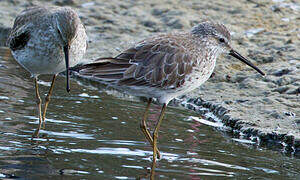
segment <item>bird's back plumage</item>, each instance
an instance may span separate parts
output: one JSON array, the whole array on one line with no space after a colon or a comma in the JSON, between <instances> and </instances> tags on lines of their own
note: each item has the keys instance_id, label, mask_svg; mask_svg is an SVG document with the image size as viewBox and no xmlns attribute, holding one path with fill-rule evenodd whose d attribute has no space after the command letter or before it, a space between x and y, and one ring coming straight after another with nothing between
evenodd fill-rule
<instances>
[{"instance_id":1,"label":"bird's back plumage","mask_svg":"<svg viewBox=\"0 0 300 180\"><path fill-rule=\"evenodd\" d=\"M137 44L137 45L126 50L114 58L101 58L90 64L86 65L79 70L80 75L85 76L90 76L90 78L101 81L109 81L109 83L115 83L115 85L126 86L144 86L155 87L163 89L170 89L177 88L184 84L185 77L191 73L193 64L191 56L182 44L177 44L175 34L165 34L156 37L147 39Z\"/></svg>"},{"instance_id":2,"label":"bird's back plumage","mask_svg":"<svg viewBox=\"0 0 300 180\"><path fill-rule=\"evenodd\" d=\"M89 64L72 69L78 72L76 74L84 78L88 78L93 80L98 81L121 90L138 96L153 97L158 98L161 102L166 102L177 96L186 92L194 89L208 79L214 66L214 62L210 62L208 59L200 58L208 52L200 46L198 46L198 42L192 38L190 32L178 33L162 34L148 38L138 43L134 46L124 51L114 58L100 58ZM204 70L197 67L206 67Z\"/></svg>"}]
</instances>

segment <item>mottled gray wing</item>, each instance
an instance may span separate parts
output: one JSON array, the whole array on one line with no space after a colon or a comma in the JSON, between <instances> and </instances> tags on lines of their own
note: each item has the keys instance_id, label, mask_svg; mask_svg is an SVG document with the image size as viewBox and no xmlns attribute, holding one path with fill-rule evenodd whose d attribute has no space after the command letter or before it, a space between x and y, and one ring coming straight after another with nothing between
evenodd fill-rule
<instances>
[{"instance_id":1,"label":"mottled gray wing","mask_svg":"<svg viewBox=\"0 0 300 180\"><path fill-rule=\"evenodd\" d=\"M192 68L191 59L190 55L186 53L182 47L176 44L166 41L148 42L144 41L136 46L129 49L114 58L103 58L99 59L94 63L86 65L78 72L84 76L91 76L97 79L107 81L115 81L118 85L135 86L141 86L160 87L166 89L178 87L184 83L186 75L192 72Z\"/></svg>"},{"instance_id":2,"label":"mottled gray wing","mask_svg":"<svg viewBox=\"0 0 300 180\"><path fill-rule=\"evenodd\" d=\"M29 8L28 8L23 11L16 17L13 27L7 40L7 46L11 48L13 51L16 50L21 49L26 45L30 38L30 34L31 28L34 22L37 22L40 17L44 14L48 13L48 10L42 7L38 6L34 6Z\"/></svg>"}]
</instances>

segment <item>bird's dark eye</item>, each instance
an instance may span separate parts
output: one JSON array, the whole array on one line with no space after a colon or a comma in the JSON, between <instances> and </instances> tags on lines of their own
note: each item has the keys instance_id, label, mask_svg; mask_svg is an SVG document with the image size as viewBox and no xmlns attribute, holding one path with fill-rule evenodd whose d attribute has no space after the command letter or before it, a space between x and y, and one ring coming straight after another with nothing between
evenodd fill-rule
<instances>
[{"instance_id":1,"label":"bird's dark eye","mask_svg":"<svg viewBox=\"0 0 300 180\"><path fill-rule=\"evenodd\" d=\"M219 42L224 43L225 41L225 39L223 38L219 38Z\"/></svg>"}]
</instances>

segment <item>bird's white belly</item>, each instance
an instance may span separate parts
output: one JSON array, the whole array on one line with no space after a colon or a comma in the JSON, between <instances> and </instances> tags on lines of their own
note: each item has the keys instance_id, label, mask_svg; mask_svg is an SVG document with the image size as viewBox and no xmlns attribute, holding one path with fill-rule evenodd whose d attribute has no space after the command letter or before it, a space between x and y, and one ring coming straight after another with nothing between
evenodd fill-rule
<instances>
[{"instance_id":1,"label":"bird's white belly","mask_svg":"<svg viewBox=\"0 0 300 180\"><path fill-rule=\"evenodd\" d=\"M168 104L173 98L183 95L189 92L194 90L200 86L206 81L208 80L212 73L214 68L214 64L212 64L211 69L207 69L207 71L202 73L204 73L205 74L194 73L190 73L192 74L188 77L183 86L177 88L167 89L158 88L154 87L136 86L122 87L124 86L116 86L117 89L124 91L129 94L136 96L140 96L150 98L156 98L159 102L160 104L164 104L164 103Z\"/></svg>"},{"instance_id":2,"label":"bird's white belly","mask_svg":"<svg viewBox=\"0 0 300 180\"><path fill-rule=\"evenodd\" d=\"M215 59L212 63L207 66L207 68L199 67L198 70L200 69L201 72L197 71L197 68L194 69L192 73L185 78L185 83L180 87L164 91L157 91L157 93L156 94L160 96L156 97L159 101L161 103L167 103L173 99L174 98L185 94L194 90L199 87L205 82L209 79L214 69L215 65Z\"/></svg>"},{"instance_id":3,"label":"bird's white belly","mask_svg":"<svg viewBox=\"0 0 300 180\"><path fill-rule=\"evenodd\" d=\"M35 47L28 44L24 49L13 51L12 53L15 59L27 70L34 76L41 74L55 74L62 71L63 69L64 63L64 59L62 50L60 50L60 47L52 46L47 46L52 49L48 49L44 48L40 46Z\"/></svg>"}]
</instances>

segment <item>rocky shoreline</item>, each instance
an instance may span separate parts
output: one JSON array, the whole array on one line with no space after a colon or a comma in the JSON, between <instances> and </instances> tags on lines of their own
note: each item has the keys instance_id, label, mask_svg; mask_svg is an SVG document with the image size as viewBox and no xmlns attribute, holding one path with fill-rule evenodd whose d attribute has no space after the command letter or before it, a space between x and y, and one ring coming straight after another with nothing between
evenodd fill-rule
<instances>
[{"instance_id":1,"label":"rocky shoreline","mask_svg":"<svg viewBox=\"0 0 300 180\"><path fill-rule=\"evenodd\" d=\"M55 5L70 6L78 11L82 20L86 26L89 39L89 48L85 58L87 62L102 56L113 56L133 43L156 33L174 31L188 30L195 24L205 18L223 22L232 31L232 46L262 69L267 75L263 77L240 63L226 56L218 59L215 75L207 82L197 90L189 94L183 99L173 101L178 105L200 112L205 108L212 112L227 126L231 128L232 133L242 138L247 139L267 147L271 146L278 150L299 156L300 144L300 61L300 35L299 20L300 4L292 0L270 0L257 1L253 0L233 1L229 4L224 0L219 0L214 2L193 0L189 1L169 1L165 0L155 1L119 1L115 0L107 1L74 1L70 0L32 1L24 2L19 0L7 1L0 1L0 45L3 45L15 17L23 9L34 4L43 5Z\"/></svg>"},{"instance_id":2,"label":"rocky shoreline","mask_svg":"<svg viewBox=\"0 0 300 180\"><path fill-rule=\"evenodd\" d=\"M206 119L212 122L221 123L223 126L218 125L217 128L228 133L232 136L240 139L247 140L250 144L254 143L255 145L282 152L287 155L291 155L295 157L300 157L300 140L295 138L292 134L282 134L274 132L269 133L264 131L258 127L254 124L246 122L241 119L232 117L229 114L229 110L220 105L214 104L210 102L202 100L201 98L184 98L182 99L175 99L173 103L177 106L182 106L186 108L194 111L202 115ZM211 117L211 112L215 116Z\"/></svg>"}]
</instances>

